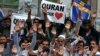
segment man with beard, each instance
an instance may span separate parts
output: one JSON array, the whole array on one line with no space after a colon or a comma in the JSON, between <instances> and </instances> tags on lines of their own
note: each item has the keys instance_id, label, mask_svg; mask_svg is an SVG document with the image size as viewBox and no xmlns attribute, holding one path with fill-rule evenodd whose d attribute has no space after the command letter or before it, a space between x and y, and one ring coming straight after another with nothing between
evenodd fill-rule
<instances>
[{"instance_id":1,"label":"man with beard","mask_svg":"<svg viewBox=\"0 0 100 56\"><path fill-rule=\"evenodd\" d=\"M99 43L99 36L100 32L97 32L95 28L94 30L94 28L91 24L91 21L89 20L85 20L87 21L83 21L82 26L81 25L79 35L85 38L84 39L88 45L89 43L91 40L91 39L95 39L97 43L98 41Z\"/></svg>"}]
</instances>

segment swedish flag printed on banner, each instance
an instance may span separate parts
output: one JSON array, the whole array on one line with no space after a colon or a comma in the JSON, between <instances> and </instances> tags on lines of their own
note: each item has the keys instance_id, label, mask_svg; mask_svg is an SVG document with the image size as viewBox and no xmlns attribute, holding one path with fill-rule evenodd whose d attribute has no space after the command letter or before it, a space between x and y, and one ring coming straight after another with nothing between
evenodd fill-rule
<instances>
[{"instance_id":1,"label":"swedish flag printed on banner","mask_svg":"<svg viewBox=\"0 0 100 56\"><path fill-rule=\"evenodd\" d=\"M89 11L85 11L85 9L82 13L82 17L84 18L81 19L86 20L90 19L90 16L91 6L87 4L84 4L84 7Z\"/></svg>"},{"instance_id":2,"label":"swedish flag printed on banner","mask_svg":"<svg viewBox=\"0 0 100 56\"><path fill-rule=\"evenodd\" d=\"M87 20L91 17L90 16L91 11L90 13L91 10L91 6L85 3L80 0L74 0L73 3L71 10L71 18L74 23L76 22L78 17L77 16L79 15L79 11L81 11L82 15L81 13L82 19L83 20ZM77 10L75 9L78 8ZM73 7L74 7L74 8L73 9ZM76 12L75 13L75 11L76 11ZM74 20L76 21L73 21Z\"/></svg>"},{"instance_id":3,"label":"swedish flag printed on banner","mask_svg":"<svg viewBox=\"0 0 100 56\"><path fill-rule=\"evenodd\" d=\"M78 23L77 22L78 18L77 20L78 16L79 10L76 6L72 6L70 15L71 19L74 23Z\"/></svg>"}]
</instances>

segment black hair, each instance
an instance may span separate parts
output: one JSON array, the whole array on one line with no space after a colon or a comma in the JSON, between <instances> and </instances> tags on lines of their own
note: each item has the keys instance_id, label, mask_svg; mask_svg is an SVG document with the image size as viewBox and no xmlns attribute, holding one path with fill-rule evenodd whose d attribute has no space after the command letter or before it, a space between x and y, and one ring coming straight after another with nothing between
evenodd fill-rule
<instances>
[{"instance_id":1,"label":"black hair","mask_svg":"<svg viewBox=\"0 0 100 56\"><path fill-rule=\"evenodd\" d=\"M73 23L70 18L71 17L66 17L65 20L64 24L68 23L66 22L69 21L72 23Z\"/></svg>"},{"instance_id":2,"label":"black hair","mask_svg":"<svg viewBox=\"0 0 100 56\"><path fill-rule=\"evenodd\" d=\"M0 38L3 37L5 37L7 40L7 36L3 34L0 34ZM5 49L7 47L7 43L5 43L4 46Z\"/></svg>"},{"instance_id":3,"label":"black hair","mask_svg":"<svg viewBox=\"0 0 100 56\"><path fill-rule=\"evenodd\" d=\"M91 27L91 20L83 20L82 23L83 26L87 25L85 24L90 24Z\"/></svg>"},{"instance_id":4,"label":"black hair","mask_svg":"<svg viewBox=\"0 0 100 56\"><path fill-rule=\"evenodd\" d=\"M78 43L76 44L83 43L83 46L85 46L85 45L84 41L78 41Z\"/></svg>"},{"instance_id":5,"label":"black hair","mask_svg":"<svg viewBox=\"0 0 100 56\"><path fill-rule=\"evenodd\" d=\"M20 45L26 41L29 42L27 43L31 42L31 38L25 37L23 38L22 38L19 44L19 46L22 46Z\"/></svg>"},{"instance_id":6,"label":"black hair","mask_svg":"<svg viewBox=\"0 0 100 56\"><path fill-rule=\"evenodd\" d=\"M37 18L34 18L33 21L34 24L37 19L38 23L40 23L40 20Z\"/></svg>"},{"instance_id":7,"label":"black hair","mask_svg":"<svg viewBox=\"0 0 100 56\"><path fill-rule=\"evenodd\" d=\"M54 29L53 28L53 26L56 30L56 25L52 24L50 27L50 30Z\"/></svg>"},{"instance_id":8,"label":"black hair","mask_svg":"<svg viewBox=\"0 0 100 56\"><path fill-rule=\"evenodd\" d=\"M42 42L43 43L44 42L48 42L48 45L50 45L49 40L45 38L44 38Z\"/></svg>"},{"instance_id":9,"label":"black hair","mask_svg":"<svg viewBox=\"0 0 100 56\"><path fill-rule=\"evenodd\" d=\"M7 38L7 36L1 33L0 36L0 38L3 37Z\"/></svg>"},{"instance_id":10,"label":"black hair","mask_svg":"<svg viewBox=\"0 0 100 56\"><path fill-rule=\"evenodd\" d=\"M95 45L99 45L99 42L94 39L91 39L90 42L90 44L92 40L93 41L97 44Z\"/></svg>"},{"instance_id":11,"label":"black hair","mask_svg":"<svg viewBox=\"0 0 100 56\"><path fill-rule=\"evenodd\" d=\"M65 24L69 21L71 24L71 30L74 26L74 24L70 18L71 17L67 17L65 20L64 24Z\"/></svg>"}]
</instances>

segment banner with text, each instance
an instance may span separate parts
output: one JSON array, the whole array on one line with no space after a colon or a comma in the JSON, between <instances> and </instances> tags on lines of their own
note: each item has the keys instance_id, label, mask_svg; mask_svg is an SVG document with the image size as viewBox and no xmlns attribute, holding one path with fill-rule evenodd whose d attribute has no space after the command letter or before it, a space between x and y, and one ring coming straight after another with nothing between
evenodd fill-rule
<instances>
[{"instance_id":1,"label":"banner with text","mask_svg":"<svg viewBox=\"0 0 100 56\"><path fill-rule=\"evenodd\" d=\"M10 34L16 33L15 32L15 28L19 29L17 28L24 26L25 22L27 19L28 15L26 14L19 14L13 13L12 17L11 18L11 27ZM32 19L36 17L35 16L31 16Z\"/></svg>"},{"instance_id":2,"label":"banner with text","mask_svg":"<svg viewBox=\"0 0 100 56\"><path fill-rule=\"evenodd\" d=\"M59 4L47 1L42 1L41 4L41 11L43 8L47 8L47 16L48 18L51 22L60 23L64 24L65 16L66 6L62 4ZM43 14L42 13L42 15L43 15Z\"/></svg>"}]
</instances>

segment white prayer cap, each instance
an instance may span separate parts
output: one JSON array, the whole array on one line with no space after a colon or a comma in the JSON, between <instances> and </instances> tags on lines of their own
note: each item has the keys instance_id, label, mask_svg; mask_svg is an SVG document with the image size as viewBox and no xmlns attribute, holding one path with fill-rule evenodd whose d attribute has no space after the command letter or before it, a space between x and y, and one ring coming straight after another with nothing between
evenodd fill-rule
<instances>
[{"instance_id":1,"label":"white prayer cap","mask_svg":"<svg viewBox=\"0 0 100 56\"><path fill-rule=\"evenodd\" d=\"M65 39L66 38L65 35L59 35L58 38L61 38Z\"/></svg>"}]
</instances>

